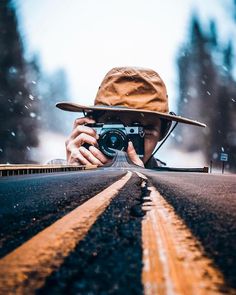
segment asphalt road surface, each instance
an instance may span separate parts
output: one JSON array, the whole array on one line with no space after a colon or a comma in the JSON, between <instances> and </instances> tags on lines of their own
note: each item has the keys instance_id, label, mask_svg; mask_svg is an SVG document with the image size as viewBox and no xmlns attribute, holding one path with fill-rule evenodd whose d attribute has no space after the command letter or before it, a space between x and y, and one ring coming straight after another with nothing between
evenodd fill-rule
<instances>
[{"instance_id":1,"label":"asphalt road surface","mask_svg":"<svg viewBox=\"0 0 236 295\"><path fill-rule=\"evenodd\" d=\"M228 283L236 288L236 177L228 175L218 175L191 173L159 173L147 172L146 175L148 175L157 189L174 208L177 213L185 222L191 230L194 235L200 240L208 256L212 258L215 263L223 272Z\"/></svg>"},{"instance_id":2,"label":"asphalt road surface","mask_svg":"<svg viewBox=\"0 0 236 295\"><path fill-rule=\"evenodd\" d=\"M17 257L18 249L25 245L30 245L31 238L39 235L59 221L68 216L70 212L84 205L82 211L90 210L95 217L95 222L88 226L86 233L75 238L77 242L66 253L57 265L44 276L37 273L44 272L40 261L35 264L33 270L27 271L27 281L14 283L14 288L22 283L19 293L25 294L24 288L28 285L27 294L143 294L155 294L147 289L147 285L154 284L152 275L145 277L145 258L144 244L146 243L144 231L149 216L155 206L151 204L150 187L157 190L170 207L168 212L173 211L180 221L173 221L171 225L182 221L189 231L190 240L196 239L198 247L203 252L192 266L187 269L197 267L198 259L209 259L207 263L221 275L223 282L214 282L206 269L204 275L210 282L213 289L209 291L209 286L202 292L201 282L197 282L200 290L196 293L186 289L182 294L208 294L206 290L211 294L236 294L236 177L232 175L217 175L201 173L160 172L140 168L128 162L124 153L119 153L111 167L105 167L93 170L74 172L5 177L0 178L0 276L5 273L4 266L10 261L9 268L15 269L15 258L11 261L12 252ZM90 207L97 203L95 195L102 193L105 188L109 189L103 194L97 198L102 201L110 192L114 194L102 209ZM8 285L8 278L5 274L5 281L0 279L0 295L12 291ZM127 170L132 172L119 189L109 187L127 174ZM161 281L156 294L168 294L167 284ZM81 230L81 222L86 225L87 221L83 219L75 228L77 232ZM173 290L173 294L177 294L178 285L182 282L177 282ZM174 241L181 247L178 237L173 237ZM160 242L158 246L161 254L163 246ZM43 241L38 247L43 247L47 238ZM189 246L187 250L191 252L196 251ZM155 264L149 268L155 272ZM148 210L144 209L145 204L149 206ZM190 275L194 285L194 276ZM40 284L33 283L39 279ZM179 236L177 229L173 231ZM67 233L66 238L71 239Z\"/></svg>"},{"instance_id":3,"label":"asphalt road surface","mask_svg":"<svg viewBox=\"0 0 236 295\"><path fill-rule=\"evenodd\" d=\"M61 173L24 176L18 176L7 177L0 180L0 257L1 257L33 236L41 230L72 210L100 191L123 175L125 171L114 171L111 173L105 170L103 171L89 172L85 171Z\"/></svg>"}]
</instances>

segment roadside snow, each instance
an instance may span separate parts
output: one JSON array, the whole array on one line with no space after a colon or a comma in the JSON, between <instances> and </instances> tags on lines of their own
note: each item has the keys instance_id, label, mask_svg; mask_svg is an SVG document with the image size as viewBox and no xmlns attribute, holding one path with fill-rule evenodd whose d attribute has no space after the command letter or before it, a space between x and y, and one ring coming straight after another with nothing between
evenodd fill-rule
<instances>
[{"instance_id":1,"label":"roadside snow","mask_svg":"<svg viewBox=\"0 0 236 295\"><path fill-rule=\"evenodd\" d=\"M164 144L160 151L156 153L155 157L166 163L168 167L177 167L182 168L180 167L193 168L201 168L208 165L205 161L203 154L201 151L191 152L186 152L182 150L179 150L167 144L166 147Z\"/></svg>"},{"instance_id":2,"label":"roadside snow","mask_svg":"<svg viewBox=\"0 0 236 295\"><path fill-rule=\"evenodd\" d=\"M36 148L31 148L30 153L30 158L31 160L41 164L45 164L50 160L58 158L60 159L64 159L66 158L65 151L65 142L66 138L65 136L61 134L48 131L41 131L39 135L39 146Z\"/></svg>"}]
</instances>

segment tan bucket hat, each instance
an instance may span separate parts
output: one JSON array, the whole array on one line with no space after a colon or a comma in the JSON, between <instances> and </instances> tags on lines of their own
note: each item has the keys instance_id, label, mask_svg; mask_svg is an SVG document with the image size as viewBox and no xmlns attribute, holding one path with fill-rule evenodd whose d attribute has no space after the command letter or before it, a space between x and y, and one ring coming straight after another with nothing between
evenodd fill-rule
<instances>
[{"instance_id":1,"label":"tan bucket hat","mask_svg":"<svg viewBox=\"0 0 236 295\"><path fill-rule=\"evenodd\" d=\"M109 71L102 82L100 86L93 106L86 106L75 103L61 102L56 104L57 107L63 110L75 112L83 112L87 113L95 111L103 111L129 113L140 113L145 116L152 116L155 121L156 117L163 119L204 127L206 127L206 125L200 122L169 113L168 98L166 87L160 76L153 70L144 68L126 67L117 67Z\"/></svg>"}]
</instances>

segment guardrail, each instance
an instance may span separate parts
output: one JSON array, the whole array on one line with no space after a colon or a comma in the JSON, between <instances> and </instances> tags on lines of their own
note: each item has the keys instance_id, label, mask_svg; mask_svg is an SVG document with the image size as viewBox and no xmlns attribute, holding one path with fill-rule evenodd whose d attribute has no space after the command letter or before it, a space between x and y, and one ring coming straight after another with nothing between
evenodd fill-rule
<instances>
[{"instance_id":1,"label":"guardrail","mask_svg":"<svg viewBox=\"0 0 236 295\"><path fill-rule=\"evenodd\" d=\"M97 168L97 166L95 165L79 165L81 166L75 165L60 165L56 164L44 165L30 165L26 164L10 165L2 165L1 163L0 168L0 177L7 176L23 175L41 173L66 172L64 171L75 171L93 169Z\"/></svg>"}]
</instances>

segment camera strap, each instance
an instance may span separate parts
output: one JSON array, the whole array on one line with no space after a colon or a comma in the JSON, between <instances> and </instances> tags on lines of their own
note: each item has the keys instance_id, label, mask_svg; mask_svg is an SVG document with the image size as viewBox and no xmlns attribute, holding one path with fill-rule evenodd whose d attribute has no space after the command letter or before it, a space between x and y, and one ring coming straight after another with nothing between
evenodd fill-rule
<instances>
[{"instance_id":1,"label":"camera strap","mask_svg":"<svg viewBox=\"0 0 236 295\"><path fill-rule=\"evenodd\" d=\"M170 135L174 130L178 124L178 122L175 122L174 126L171 128L165 137L162 141L157 147L152 154L148 160L147 163L151 158L152 157L156 154L156 153L162 146L168 138Z\"/></svg>"}]
</instances>

